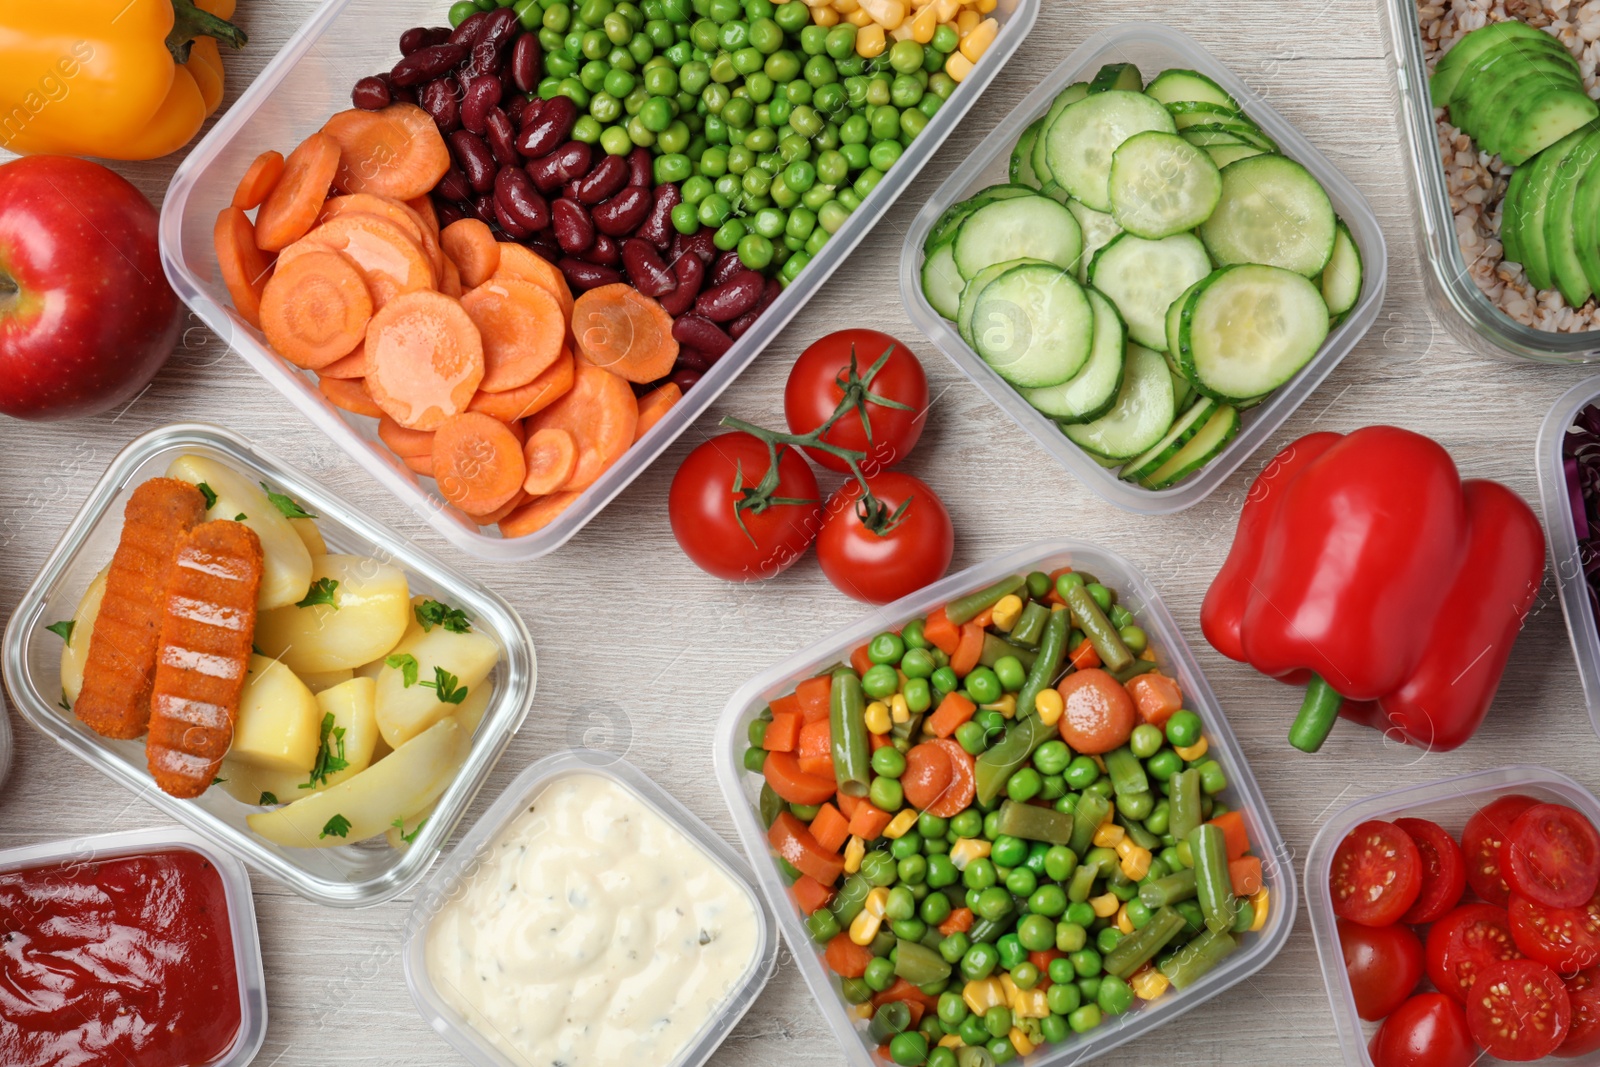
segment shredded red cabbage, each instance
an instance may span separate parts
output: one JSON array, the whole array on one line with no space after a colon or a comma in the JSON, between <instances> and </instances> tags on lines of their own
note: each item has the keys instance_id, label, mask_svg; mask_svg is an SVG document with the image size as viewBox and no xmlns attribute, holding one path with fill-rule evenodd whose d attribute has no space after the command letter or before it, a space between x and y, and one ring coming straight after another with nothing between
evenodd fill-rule
<instances>
[{"instance_id":1,"label":"shredded red cabbage","mask_svg":"<svg viewBox=\"0 0 1600 1067\"><path fill-rule=\"evenodd\" d=\"M1596 535L1600 528L1600 406L1590 404L1579 412L1563 443L1564 470L1572 508L1572 520L1579 544L1579 556L1585 574L1591 608L1600 622L1600 535Z\"/></svg>"}]
</instances>

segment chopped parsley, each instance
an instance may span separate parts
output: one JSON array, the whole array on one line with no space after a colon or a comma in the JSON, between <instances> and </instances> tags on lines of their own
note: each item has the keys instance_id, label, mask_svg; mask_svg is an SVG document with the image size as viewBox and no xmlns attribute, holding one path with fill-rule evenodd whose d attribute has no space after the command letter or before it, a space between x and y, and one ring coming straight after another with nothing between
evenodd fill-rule
<instances>
[{"instance_id":1,"label":"chopped parsley","mask_svg":"<svg viewBox=\"0 0 1600 1067\"><path fill-rule=\"evenodd\" d=\"M459 686L459 679L442 667L435 667L435 680L418 683L422 686L435 689L441 702L460 705L468 694L467 686Z\"/></svg>"},{"instance_id":2,"label":"chopped parsley","mask_svg":"<svg viewBox=\"0 0 1600 1067\"><path fill-rule=\"evenodd\" d=\"M243 522L247 520L247 515L244 513L240 513L235 515L233 521L239 522Z\"/></svg>"},{"instance_id":3,"label":"chopped parsley","mask_svg":"<svg viewBox=\"0 0 1600 1067\"><path fill-rule=\"evenodd\" d=\"M321 723L318 753L308 781L299 785L301 789L313 788L319 784L326 784L327 776L348 768L344 738L346 732L344 727L335 727L335 717L331 712L325 714Z\"/></svg>"},{"instance_id":4,"label":"chopped parsley","mask_svg":"<svg viewBox=\"0 0 1600 1067\"><path fill-rule=\"evenodd\" d=\"M386 665L401 671L403 679L403 688L410 688L418 683L419 664L413 654L406 653L388 655L385 660Z\"/></svg>"},{"instance_id":5,"label":"chopped parsley","mask_svg":"<svg viewBox=\"0 0 1600 1067\"><path fill-rule=\"evenodd\" d=\"M262 806L278 805L279 801L275 794L269 791L262 791L260 795L258 803Z\"/></svg>"},{"instance_id":6,"label":"chopped parsley","mask_svg":"<svg viewBox=\"0 0 1600 1067\"><path fill-rule=\"evenodd\" d=\"M339 585L339 581L324 577L313 582L305 598L298 602L296 606L303 608L319 605L327 605L338 611L334 595Z\"/></svg>"},{"instance_id":7,"label":"chopped parsley","mask_svg":"<svg viewBox=\"0 0 1600 1067\"><path fill-rule=\"evenodd\" d=\"M391 825L396 829L399 830L401 839L407 844L411 844L420 833L427 822L428 818L424 817L409 835L404 832L404 819L395 819Z\"/></svg>"},{"instance_id":8,"label":"chopped parsley","mask_svg":"<svg viewBox=\"0 0 1600 1067\"><path fill-rule=\"evenodd\" d=\"M301 518L312 519L317 517L305 511L293 498L287 495L273 491L264 481L260 485L270 502L287 518L292 519Z\"/></svg>"},{"instance_id":9,"label":"chopped parsley","mask_svg":"<svg viewBox=\"0 0 1600 1067\"><path fill-rule=\"evenodd\" d=\"M213 778L211 785L217 785L224 784L229 780L219 776Z\"/></svg>"},{"instance_id":10,"label":"chopped parsley","mask_svg":"<svg viewBox=\"0 0 1600 1067\"><path fill-rule=\"evenodd\" d=\"M344 838L348 835L351 825L350 821L340 814L335 814L327 822L319 834L319 839L333 836Z\"/></svg>"},{"instance_id":11,"label":"chopped parsley","mask_svg":"<svg viewBox=\"0 0 1600 1067\"><path fill-rule=\"evenodd\" d=\"M62 698L57 705L64 710L68 711L72 711L72 706L67 700L64 693Z\"/></svg>"},{"instance_id":12,"label":"chopped parsley","mask_svg":"<svg viewBox=\"0 0 1600 1067\"><path fill-rule=\"evenodd\" d=\"M207 509L214 507L218 499L218 495L205 481L197 484L196 488L202 493L205 503Z\"/></svg>"},{"instance_id":13,"label":"chopped parsley","mask_svg":"<svg viewBox=\"0 0 1600 1067\"><path fill-rule=\"evenodd\" d=\"M459 609L449 607L436 600L429 599L416 606L414 612L418 622L427 633L436 625L442 626L446 631L456 633L467 633L471 631L471 624L464 612Z\"/></svg>"},{"instance_id":14,"label":"chopped parsley","mask_svg":"<svg viewBox=\"0 0 1600 1067\"><path fill-rule=\"evenodd\" d=\"M56 622L46 627L48 631L57 634L70 647L72 635L75 625L75 620L68 619Z\"/></svg>"}]
</instances>

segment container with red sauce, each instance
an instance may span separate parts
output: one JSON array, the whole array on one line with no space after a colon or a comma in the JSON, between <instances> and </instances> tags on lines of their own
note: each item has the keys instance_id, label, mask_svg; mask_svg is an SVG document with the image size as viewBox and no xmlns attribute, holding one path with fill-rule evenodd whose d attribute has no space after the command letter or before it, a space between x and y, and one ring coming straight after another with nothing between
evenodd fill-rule
<instances>
[{"instance_id":1,"label":"container with red sauce","mask_svg":"<svg viewBox=\"0 0 1600 1067\"><path fill-rule=\"evenodd\" d=\"M239 1067L254 1058L265 1036L266 1010L261 956L248 875L242 864L197 835L176 827L79 838L0 852L0 1063L8 1067L99 1067Z\"/></svg>"}]
</instances>

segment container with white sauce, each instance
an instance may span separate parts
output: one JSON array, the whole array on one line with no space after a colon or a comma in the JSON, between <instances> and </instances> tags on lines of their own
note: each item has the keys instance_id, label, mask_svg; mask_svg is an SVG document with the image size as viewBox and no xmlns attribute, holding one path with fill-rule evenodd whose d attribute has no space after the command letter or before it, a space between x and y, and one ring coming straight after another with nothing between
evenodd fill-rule
<instances>
[{"instance_id":1,"label":"container with white sauce","mask_svg":"<svg viewBox=\"0 0 1600 1067\"><path fill-rule=\"evenodd\" d=\"M573 749L527 767L473 827L424 886L407 920L403 956L407 984L422 1015L446 1041L478 1067L635 1067L693 1067L706 1061L752 1004L776 968L777 940L767 911L742 860L719 836L632 765L605 753Z\"/></svg>"}]
</instances>

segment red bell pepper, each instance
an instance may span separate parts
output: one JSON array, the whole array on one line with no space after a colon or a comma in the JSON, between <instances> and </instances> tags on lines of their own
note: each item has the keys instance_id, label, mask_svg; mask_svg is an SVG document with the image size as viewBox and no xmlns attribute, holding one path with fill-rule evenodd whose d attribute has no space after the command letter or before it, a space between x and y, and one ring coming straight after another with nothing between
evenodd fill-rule
<instances>
[{"instance_id":1,"label":"red bell pepper","mask_svg":"<svg viewBox=\"0 0 1600 1067\"><path fill-rule=\"evenodd\" d=\"M1307 435L1284 449L1257 478L1244 506L1230 555L1205 596L1201 616L1204 633L1218 651L1285 682L1310 685L1289 741L1308 753L1320 747L1339 713L1424 748L1452 750L1470 737L1488 710L1516 635L1543 579L1544 539L1539 523L1525 501L1497 482L1461 479L1447 451L1428 438L1394 427L1369 427L1344 435L1328 432Z\"/></svg>"}]
</instances>

